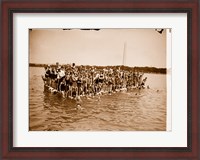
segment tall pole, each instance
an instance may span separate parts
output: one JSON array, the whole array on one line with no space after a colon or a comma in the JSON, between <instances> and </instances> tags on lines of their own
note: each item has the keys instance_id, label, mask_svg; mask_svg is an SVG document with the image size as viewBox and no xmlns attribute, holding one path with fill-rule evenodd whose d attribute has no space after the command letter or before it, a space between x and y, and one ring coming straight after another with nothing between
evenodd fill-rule
<instances>
[{"instance_id":1,"label":"tall pole","mask_svg":"<svg viewBox=\"0 0 200 160\"><path fill-rule=\"evenodd\" d=\"M125 55L126 51L126 42L124 42L123 57L123 61L122 64L125 65L126 59L126 53Z\"/></svg>"}]
</instances>

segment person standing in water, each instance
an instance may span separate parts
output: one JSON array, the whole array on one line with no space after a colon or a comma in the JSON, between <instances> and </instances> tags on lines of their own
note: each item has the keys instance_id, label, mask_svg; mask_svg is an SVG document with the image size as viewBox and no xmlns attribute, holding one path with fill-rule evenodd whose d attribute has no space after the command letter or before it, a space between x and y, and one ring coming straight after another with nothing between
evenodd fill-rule
<instances>
[{"instance_id":1,"label":"person standing in water","mask_svg":"<svg viewBox=\"0 0 200 160\"><path fill-rule=\"evenodd\" d=\"M58 81L58 91L60 91L60 84L63 80L65 77L65 71L62 69L64 68L59 66L58 69L58 73L57 77Z\"/></svg>"},{"instance_id":2,"label":"person standing in water","mask_svg":"<svg viewBox=\"0 0 200 160\"><path fill-rule=\"evenodd\" d=\"M79 74L77 81L77 89L78 89L77 93L78 91L77 95L80 96L81 88L82 84L82 80L80 75Z\"/></svg>"},{"instance_id":3,"label":"person standing in water","mask_svg":"<svg viewBox=\"0 0 200 160\"><path fill-rule=\"evenodd\" d=\"M66 84L65 79L62 79L62 80L59 87L60 87L59 90L62 94L63 98L65 98L65 94Z\"/></svg>"}]
</instances>

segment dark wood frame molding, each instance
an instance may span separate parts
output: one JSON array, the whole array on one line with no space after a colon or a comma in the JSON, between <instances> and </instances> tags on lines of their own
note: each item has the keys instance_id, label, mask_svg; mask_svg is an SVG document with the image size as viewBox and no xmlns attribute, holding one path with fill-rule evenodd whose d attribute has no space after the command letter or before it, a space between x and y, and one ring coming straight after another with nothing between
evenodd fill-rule
<instances>
[{"instance_id":1,"label":"dark wood frame molding","mask_svg":"<svg viewBox=\"0 0 200 160\"><path fill-rule=\"evenodd\" d=\"M200 159L199 153L200 134L198 101L199 95L199 81L198 83L199 75L199 48L198 44L199 30L199 0L124 0L126 1L118 0L111 0L105 1L93 0L63 0L65 1L57 0L36 0L32 1L26 0L20 0L16 1L12 0L3 0L1 4L1 53L0 57L1 63L0 67L1 73L0 87L1 125L1 159L20 159L24 158L27 159L36 158L40 159L44 158L59 159L102 159L160 159L190 159L195 160ZM188 17L187 31L188 43L187 57L188 67L187 65L188 73L188 120L188 146L183 148L179 147L156 148L146 147L139 148L135 147L125 148L120 147L114 148L85 148L77 147L73 148L67 147L47 147L43 148L25 147L13 147L13 100L13 20L13 14L16 13L91 13L108 13L187 13Z\"/></svg>"}]
</instances>

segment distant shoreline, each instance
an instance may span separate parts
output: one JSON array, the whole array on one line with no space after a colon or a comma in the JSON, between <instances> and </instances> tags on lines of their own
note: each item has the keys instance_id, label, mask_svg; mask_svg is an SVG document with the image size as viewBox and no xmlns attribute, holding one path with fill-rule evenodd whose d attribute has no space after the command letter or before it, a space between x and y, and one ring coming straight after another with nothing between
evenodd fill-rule
<instances>
[{"instance_id":1,"label":"distant shoreline","mask_svg":"<svg viewBox=\"0 0 200 160\"><path fill-rule=\"evenodd\" d=\"M91 68L93 66L98 69L102 69L107 67L112 68L120 67L121 69L130 71L131 70L137 71L139 72L150 73L165 74L167 73L167 69L165 68L148 67L147 66L143 67L136 67L138 66L132 67L120 65L112 66L103 66L87 65L80 65L87 68ZM29 67L43 67L47 66L47 64L43 64L29 63ZM57 65L53 64L55 65L51 65L55 67ZM68 65L64 65L62 66L66 66Z\"/></svg>"}]
</instances>

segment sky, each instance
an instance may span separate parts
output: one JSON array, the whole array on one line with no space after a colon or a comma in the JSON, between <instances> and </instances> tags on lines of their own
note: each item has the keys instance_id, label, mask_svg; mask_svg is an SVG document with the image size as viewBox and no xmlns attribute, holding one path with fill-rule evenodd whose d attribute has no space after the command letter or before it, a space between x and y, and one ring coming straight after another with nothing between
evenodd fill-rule
<instances>
[{"instance_id":1,"label":"sky","mask_svg":"<svg viewBox=\"0 0 200 160\"><path fill-rule=\"evenodd\" d=\"M69 30L57 29L33 29L29 31L29 51L30 63L49 64L55 64L57 61L60 64L66 64L75 63L78 65L98 65L102 66L113 65L123 65L123 54L124 56L124 65L132 67L136 66L143 67L147 66L151 67L166 68L166 31L164 30L162 34L158 33L155 29L101 29L97 31L95 30L89 30L73 29Z\"/></svg>"}]
</instances>

